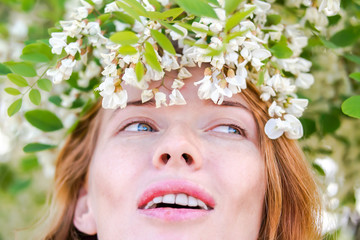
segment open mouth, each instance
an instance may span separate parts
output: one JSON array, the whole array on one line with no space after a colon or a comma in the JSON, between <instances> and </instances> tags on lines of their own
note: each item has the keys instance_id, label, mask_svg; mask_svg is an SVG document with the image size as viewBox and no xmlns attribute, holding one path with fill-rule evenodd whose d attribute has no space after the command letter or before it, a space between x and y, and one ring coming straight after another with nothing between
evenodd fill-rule
<instances>
[{"instance_id":1,"label":"open mouth","mask_svg":"<svg viewBox=\"0 0 360 240\"><path fill-rule=\"evenodd\" d=\"M144 205L140 206L139 208L144 210L148 209L163 208L186 209L210 210L214 209L213 208L207 205L201 200L195 197L191 196L190 196L184 193L179 193L175 194L168 194L161 196L154 197L154 198Z\"/></svg>"}]
</instances>

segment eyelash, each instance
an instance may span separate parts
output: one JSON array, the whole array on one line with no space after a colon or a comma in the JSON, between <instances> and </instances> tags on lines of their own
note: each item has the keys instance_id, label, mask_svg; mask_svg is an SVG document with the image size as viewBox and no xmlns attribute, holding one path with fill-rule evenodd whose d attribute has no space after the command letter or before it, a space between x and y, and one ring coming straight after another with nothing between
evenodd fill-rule
<instances>
[{"instance_id":1,"label":"eyelash","mask_svg":"<svg viewBox=\"0 0 360 240\"><path fill-rule=\"evenodd\" d=\"M140 120L142 121L133 121L127 124L119 130L119 132L124 131L125 131L125 129L134 124L144 124L149 126L149 127L153 130L149 132L155 132L157 131L155 127L153 127L154 124L150 122L145 120ZM239 132L238 133L238 134L245 137L247 136L246 131L246 130L237 125L233 124L220 124L222 125L218 125L211 129L214 129L221 126L227 126L232 128ZM144 132L146 132L145 130ZM229 134L231 134L230 132ZM232 134L234 134L233 132ZM237 134L236 132L235 134Z\"/></svg>"}]
</instances>

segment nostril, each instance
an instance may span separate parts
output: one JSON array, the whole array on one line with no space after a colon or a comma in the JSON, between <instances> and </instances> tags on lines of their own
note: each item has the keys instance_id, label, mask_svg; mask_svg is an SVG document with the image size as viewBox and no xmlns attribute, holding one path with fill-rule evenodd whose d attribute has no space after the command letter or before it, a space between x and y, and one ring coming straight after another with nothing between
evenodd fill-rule
<instances>
[{"instance_id":1,"label":"nostril","mask_svg":"<svg viewBox=\"0 0 360 240\"><path fill-rule=\"evenodd\" d=\"M185 160L188 165L192 164L193 160L193 158L191 157L192 156L186 153L185 153L183 154L182 155L182 156Z\"/></svg>"},{"instance_id":2,"label":"nostril","mask_svg":"<svg viewBox=\"0 0 360 240\"><path fill-rule=\"evenodd\" d=\"M164 164L168 164L167 163L170 158L170 155L166 153L165 153L161 155L161 159Z\"/></svg>"}]
</instances>

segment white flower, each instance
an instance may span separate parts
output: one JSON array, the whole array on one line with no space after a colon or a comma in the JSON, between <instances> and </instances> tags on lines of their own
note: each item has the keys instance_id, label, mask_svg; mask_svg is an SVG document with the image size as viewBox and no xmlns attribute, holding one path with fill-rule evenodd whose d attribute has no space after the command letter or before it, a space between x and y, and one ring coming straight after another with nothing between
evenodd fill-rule
<instances>
[{"instance_id":1,"label":"white flower","mask_svg":"<svg viewBox=\"0 0 360 240\"><path fill-rule=\"evenodd\" d=\"M298 118L290 114L286 114L284 117L285 120L290 126L285 133L285 136L290 139L298 139L302 137L303 135L303 128L301 123Z\"/></svg>"},{"instance_id":2,"label":"white flower","mask_svg":"<svg viewBox=\"0 0 360 240\"><path fill-rule=\"evenodd\" d=\"M67 46L66 41L67 36L62 32L55 32L51 34L51 39L50 37L49 42L52 47L52 53L59 55L60 55L63 49L63 48Z\"/></svg>"},{"instance_id":3,"label":"white flower","mask_svg":"<svg viewBox=\"0 0 360 240\"><path fill-rule=\"evenodd\" d=\"M195 87L196 86L200 84L201 84L199 88L198 89L198 95L200 99L209 99L211 95L212 85L211 79L211 75L205 75L204 78L196 82L194 82Z\"/></svg>"},{"instance_id":4,"label":"white flower","mask_svg":"<svg viewBox=\"0 0 360 240\"><path fill-rule=\"evenodd\" d=\"M169 95L170 101L169 106L174 105L185 105L186 103L186 102L180 91L177 89L173 89L171 94Z\"/></svg>"},{"instance_id":5,"label":"white flower","mask_svg":"<svg viewBox=\"0 0 360 240\"><path fill-rule=\"evenodd\" d=\"M77 52L80 52L80 47L78 42L76 41L77 42L73 42L66 46L65 49L66 53L72 56L75 56Z\"/></svg>"},{"instance_id":6,"label":"white flower","mask_svg":"<svg viewBox=\"0 0 360 240\"><path fill-rule=\"evenodd\" d=\"M146 78L144 78L140 81L137 80L137 77L134 68L126 68L125 71L124 76L123 74L122 80L125 81L126 84L131 85L143 90L148 88L148 84L144 79Z\"/></svg>"},{"instance_id":7,"label":"white flower","mask_svg":"<svg viewBox=\"0 0 360 240\"><path fill-rule=\"evenodd\" d=\"M259 71L261 66L264 65L261 61L265 60L265 59L270 57L271 55L270 51L269 51L265 49L256 49L254 50L253 50L251 54L252 54L252 58L251 63L254 68L258 71Z\"/></svg>"},{"instance_id":8,"label":"white flower","mask_svg":"<svg viewBox=\"0 0 360 240\"><path fill-rule=\"evenodd\" d=\"M179 69L180 67L175 56L169 54L165 51L161 61L161 65L165 71L170 71L174 69Z\"/></svg>"},{"instance_id":9,"label":"white flower","mask_svg":"<svg viewBox=\"0 0 360 240\"><path fill-rule=\"evenodd\" d=\"M115 26L117 32L123 31L127 28L130 28L131 26L129 24L121 22L117 20L115 20L112 22L116 25Z\"/></svg>"},{"instance_id":10,"label":"white flower","mask_svg":"<svg viewBox=\"0 0 360 240\"><path fill-rule=\"evenodd\" d=\"M277 61L282 68L286 71L290 72L295 75L297 75L303 72L309 72L312 65L313 64L309 61L303 58L299 57L295 58L285 59L277 59Z\"/></svg>"},{"instance_id":11,"label":"white flower","mask_svg":"<svg viewBox=\"0 0 360 240\"><path fill-rule=\"evenodd\" d=\"M294 98L289 101L290 105L286 108L286 112L295 116L296 117L301 117L308 104L308 100L306 99L302 99Z\"/></svg>"},{"instance_id":12,"label":"white flower","mask_svg":"<svg viewBox=\"0 0 360 240\"><path fill-rule=\"evenodd\" d=\"M320 12L314 7L310 7L306 9L306 11L304 19L308 20L311 23L315 25L315 27L321 31L325 30L325 29L328 24L328 19L324 13Z\"/></svg>"},{"instance_id":13,"label":"white flower","mask_svg":"<svg viewBox=\"0 0 360 240\"><path fill-rule=\"evenodd\" d=\"M180 70L178 74L178 78L180 79L184 79L189 78L193 75L184 67L180 68Z\"/></svg>"},{"instance_id":14,"label":"white flower","mask_svg":"<svg viewBox=\"0 0 360 240\"><path fill-rule=\"evenodd\" d=\"M97 5L101 5L103 2L103 0L91 0Z\"/></svg>"},{"instance_id":15,"label":"white flower","mask_svg":"<svg viewBox=\"0 0 360 240\"><path fill-rule=\"evenodd\" d=\"M158 92L155 94L156 108L162 107L160 106L162 105L167 106L166 101L166 94L162 92Z\"/></svg>"},{"instance_id":16,"label":"white flower","mask_svg":"<svg viewBox=\"0 0 360 240\"><path fill-rule=\"evenodd\" d=\"M63 73L57 68L53 69L49 69L46 73L47 75L54 84L59 84L64 78Z\"/></svg>"},{"instance_id":17,"label":"white flower","mask_svg":"<svg viewBox=\"0 0 360 240\"><path fill-rule=\"evenodd\" d=\"M116 53L114 52L112 52L107 54L101 53L101 59L102 59L104 64L107 65L113 64L112 63L112 62L114 59L116 55Z\"/></svg>"},{"instance_id":18,"label":"white flower","mask_svg":"<svg viewBox=\"0 0 360 240\"><path fill-rule=\"evenodd\" d=\"M61 25L64 31L67 35L71 37L75 37L77 35L81 32L83 28L85 23L81 22L81 23L75 20L71 20L69 21L60 21L60 25Z\"/></svg>"},{"instance_id":19,"label":"white flower","mask_svg":"<svg viewBox=\"0 0 360 240\"><path fill-rule=\"evenodd\" d=\"M267 136L271 139L276 139L282 136L286 128L287 129L289 127L287 123L278 118L276 119L273 118L269 119L265 125L264 129Z\"/></svg>"},{"instance_id":20,"label":"white flower","mask_svg":"<svg viewBox=\"0 0 360 240\"><path fill-rule=\"evenodd\" d=\"M138 52L135 54L131 55L127 55L123 57L123 61L127 64L134 63L135 65L138 61L139 63L140 53Z\"/></svg>"},{"instance_id":21,"label":"white flower","mask_svg":"<svg viewBox=\"0 0 360 240\"><path fill-rule=\"evenodd\" d=\"M174 80L171 87L173 89L179 89L183 87L185 83L184 84L183 80L175 79Z\"/></svg>"},{"instance_id":22,"label":"white flower","mask_svg":"<svg viewBox=\"0 0 360 240\"><path fill-rule=\"evenodd\" d=\"M141 94L141 98L142 102L143 103L148 101L154 97L153 91L151 89L149 90L143 90Z\"/></svg>"},{"instance_id":23,"label":"white flower","mask_svg":"<svg viewBox=\"0 0 360 240\"><path fill-rule=\"evenodd\" d=\"M232 93L230 89L226 88L223 88L218 85L219 84L214 84L215 88L213 88L210 96L211 100L216 104L222 104L223 101L225 96L230 98L231 96L232 98Z\"/></svg>"},{"instance_id":24,"label":"white flower","mask_svg":"<svg viewBox=\"0 0 360 240\"><path fill-rule=\"evenodd\" d=\"M87 34L93 36L100 34L101 32L100 26L98 22L89 22L86 26L84 30L83 31L84 34Z\"/></svg>"},{"instance_id":25,"label":"white flower","mask_svg":"<svg viewBox=\"0 0 360 240\"><path fill-rule=\"evenodd\" d=\"M117 68L116 64L110 64L106 66L102 72L102 75L107 76L113 76L111 77L117 76Z\"/></svg>"},{"instance_id":26,"label":"white flower","mask_svg":"<svg viewBox=\"0 0 360 240\"><path fill-rule=\"evenodd\" d=\"M314 78L312 74L304 73L300 73L297 78L295 82L296 86L300 87L304 89L308 89L314 82Z\"/></svg>"},{"instance_id":27,"label":"white flower","mask_svg":"<svg viewBox=\"0 0 360 240\"><path fill-rule=\"evenodd\" d=\"M200 28L206 31L210 30L209 29L209 27L205 25L198 22L193 22L192 25L194 27ZM196 34L195 38L196 37L204 38L208 35L204 32L196 31L194 31Z\"/></svg>"},{"instance_id":28,"label":"white flower","mask_svg":"<svg viewBox=\"0 0 360 240\"><path fill-rule=\"evenodd\" d=\"M274 117L276 115L277 117L281 117L284 112L285 114L285 110L282 107L278 106L276 102L274 101L269 108L268 111L270 117Z\"/></svg>"},{"instance_id":29,"label":"white flower","mask_svg":"<svg viewBox=\"0 0 360 240\"><path fill-rule=\"evenodd\" d=\"M146 68L147 70L145 76L144 74L144 79L147 80L157 81L163 79L163 78L165 74L165 72L164 71L158 72L160 71L155 70L152 68L147 64L146 63Z\"/></svg>"},{"instance_id":30,"label":"white flower","mask_svg":"<svg viewBox=\"0 0 360 240\"><path fill-rule=\"evenodd\" d=\"M174 31L170 30L170 35L173 41L180 40L178 39L183 39L187 36L188 32L186 28L182 27L177 24L174 24L173 27L177 28L179 30L184 33L182 34L185 36L183 36L178 33Z\"/></svg>"},{"instance_id":31,"label":"white flower","mask_svg":"<svg viewBox=\"0 0 360 240\"><path fill-rule=\"evenodd\" d=\"M230 89L233 94L235 94L242 91L240 90L242 89L246 89L246 81L245 77L240 74L235 74L237 75L231 76L226 77L226 80L228 84L228 88Z\"/></svg>"},{"instance_id":32,"label":"white flower","mask_svg":"<svg viewBox=\"0 0 360 240\"><path fill-rule=\"evenodd\" d=\"M88 8L84 7L79 7L75 9L72 14L71 17L79 21L80 21L87 17L89 13L89 12Z\"/></svg>"},{"instance_id":33,"label":"white flower","mask_svg":"<svg viewBox=\"0 0 360 240\"><path fill-rule=\"evenodd\" d=\"M104 12L107 13L113 12L120 11L120 8L117 6L116 1L114 1L106 5Z\"/></svg>"},{"instance_id":34,"label":"white flower","mask_svg":"<svg viewBox=\"0 0 360 240\"><path fill-rule=\"evenodd\" d=\"M322 0L322 1L319 7L319 11L323 11L327 16L332 16L337 14L340 10L340 0Z\"/></svg>"},{"instance_id":35,"label":"white flower","mask_svg":"<svg viewBox=\"0 0 360 240\"><path fill-rule=\"evenodd\" d=\"M110 77L106 77L104 81L101 83L97 89L98 90L101 92L99 94L104 97L105 96L112 95L114 93L115 89L114 82L114 78Z\"/></svg>"},{"instance_id":36,"label":"white flower","mask_svg":"<svg viewBox=\"0 0 360 240\"><path fill-rule=\"evenodd\" d=\"M64 80L68 80L70 77L72 73L76 63L76 60L73 60L68 58L61 61L61 66L59 67L59 71L62 72Z\"/></svg>"},{"instance_id":37,"label":"white flower","mask_svg":"<svg viewBox=\"0 0 360 240\"><path fill-rule=\"evenodd\" d=\"M272 97L276 96L276 94L273 88L269 86L267 86L261 85L261 89L262 95L261 93L260 97L263 101L267 101Z\"/></svg>"},{"instance_id":38,"label":"white flower","mask_svg":"<svg viewBox=\"0 0 360 240\"><path fill-rule=\"evenodd\" d=\"M271 77L267 83L269 86L273 87L273 88L276 92L280 92L288 94L295 92L296 86L292 85L291 84L289 79L281 76L280 74L276 74L272 77Z\"/></svg>"},{"instance_id":39,"label":"white flower","mask_svg":"<svg viewBox=\"0 0 360 240\"><path fill-rule=\"evenodd\" d=\"M119 92L115 92L112 94L103 96L102 104L103 108L108 109L116 109L120 107L122 109L126 107L127 103L128 96L126 90L123 90Z\"/></svg>"},{"instance_id":40,"label":"white flower","mask_svg":"<svg viewBox=\"0 0 360 240\"><path fill-rule=\"evenodd\" d=\"M169 0L157 0L164 6L165 6L169 4Z\"/></svg>"}]
</instances>

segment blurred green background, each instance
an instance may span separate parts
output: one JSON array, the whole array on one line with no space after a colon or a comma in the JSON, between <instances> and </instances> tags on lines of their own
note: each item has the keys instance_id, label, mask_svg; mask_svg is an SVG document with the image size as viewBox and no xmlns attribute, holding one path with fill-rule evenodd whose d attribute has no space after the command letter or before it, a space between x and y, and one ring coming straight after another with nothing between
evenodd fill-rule
<instances>
[{"instance_id":1,"label":"blurred green background","mask_svg":"<svg viewBox=\"0 0 360 240\"><path fill-rule=\"evenodd\" d=\"M302 95L310 100L309 108L301 119L305 130L305 136L300 142L318 180L324 201L323 222L324 239L360 240L360 120L343 114L341 110L342 103L349 97L360 94L360 1L342 0L340 14L324 19L314 19L309 16L302 22L307 28L311 37L303 55L311 59L313 63L312 72L315 77L315 84ZM0 76L0 240L14 239L16 230L28 227L43 214L54 171L53 163L56 150L29 154L23 153L22 148L30 139L38 138L37 134L30 131L20 115L10 119L5 112L14 98L3 91L7 84L5 76ZM0 62L19 60L23 46L36 40L49 38L48 28L52 27L78 4L78 0L0 0ZM294 1L277 0L272 8L284 9L282 17L300 21L306 14L304 8L294 8Z\"/></svg>"}]
</instances>

